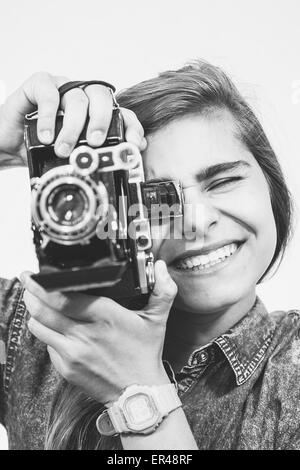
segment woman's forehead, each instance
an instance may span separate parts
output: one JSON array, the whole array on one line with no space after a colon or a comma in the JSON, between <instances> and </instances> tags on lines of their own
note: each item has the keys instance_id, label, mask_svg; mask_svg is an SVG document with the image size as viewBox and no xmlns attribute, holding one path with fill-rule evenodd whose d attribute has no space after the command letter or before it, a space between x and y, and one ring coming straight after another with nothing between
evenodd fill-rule
<instances>
[{"instance_id":1,"label":"woman's forehead","mask_svg":"<svg viewBox=\"0 0 300 470\"><path fill-rule=\"evenodd\" d=\"M164 178L181 179L194 176L204 171L209 167L215 165L243 160L251 164L255 159L238 137L237 130L234 120L229 113L223 113L223 115L205 117L197 115L195 116L188 116L175 121L147 138L148 142L148 146L143 155L144 161L145 171L147 179L154 178Z\"/></svg>"}]
</instances>

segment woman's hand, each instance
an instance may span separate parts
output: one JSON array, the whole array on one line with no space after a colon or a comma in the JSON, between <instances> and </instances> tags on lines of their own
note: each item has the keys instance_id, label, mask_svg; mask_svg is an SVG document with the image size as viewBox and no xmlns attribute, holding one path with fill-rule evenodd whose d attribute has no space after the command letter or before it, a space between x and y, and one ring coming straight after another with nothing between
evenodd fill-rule
<instances>
[{"instance_id":1,"label":"woman's hand","mask_svg":"<svg viewBox=\"0 0 300 470\"><path fill-rule=\"evenodd\" d=\"M89 117L89 123L87 133L87 140L90 145L96 147L103 144L110 124L112 113L112 97L108 88L100 85L89 85L84 91L80 88L72 89L64 95L60 105L58 88L70 80L64 77L53 76L45 72L38 72L27 79L20 88L10 95L0 108L0 165L19 165L26 164L26 155L23 136L24 130L24 116L38 108L38 121L37 126L39 139L44 144L53 144L56 114L59 108L63 109L65 114L62 128L55 142L55 153L60 157L68 157L73 149L85 124L87 117ZM136 144L142 151L146 146L143 129L135 115L132 111L122 109L125 126L125 136L127 141Z\"/></svg>"},{"instance_id":2,"label":"woman's hand","mask_svg":"<svg viewBox=\"0 0 300 470\"><path fill-rule=\"evenodd\" d=\"M142 311L130 311L109 298L88 296L83 294L46 293L39 285L32 280L29 273L23 273L21 279L25 288L24 301L31 316L28 326L30 331L40 340L48 345L48 351L53 365L66 380L79 386L90 396L104 404L114 401L119 397L123 389L132 384L157 385L170 382L162 364L162 355L167 318L178 288L168 273L164 260L158 260L155 265L156 284L148 303Z\"/></svg>"}]
</instances>

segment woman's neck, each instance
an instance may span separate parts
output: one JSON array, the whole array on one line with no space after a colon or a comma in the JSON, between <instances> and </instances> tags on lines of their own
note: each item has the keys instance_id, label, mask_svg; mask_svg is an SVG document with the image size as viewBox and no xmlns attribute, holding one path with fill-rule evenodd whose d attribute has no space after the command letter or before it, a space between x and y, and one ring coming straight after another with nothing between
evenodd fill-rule
<instances>
[{"instance_id":1,"label":"woman's neck","mask_svg":"<svg viewBox=\"0 0 300 470\"><path fill-rule=\"evenodd\" d=\"M256 296L255 290L238 302L223 309L207 313L195 313L174 307L172 309L168 321L165 341L164 354L164 359L168 360L177 373L187 361L189 356L194 350L207 344L225 332L229 329L248 313L254 304Z\"/></svg>"}]
</instances>

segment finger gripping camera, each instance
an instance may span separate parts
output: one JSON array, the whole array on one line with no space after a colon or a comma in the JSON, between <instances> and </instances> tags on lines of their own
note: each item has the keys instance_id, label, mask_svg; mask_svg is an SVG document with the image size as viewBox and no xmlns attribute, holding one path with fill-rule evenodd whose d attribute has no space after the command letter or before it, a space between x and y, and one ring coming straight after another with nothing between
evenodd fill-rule
<instances>
[{"instance_id":1,"label":"finger gripping camera","mask_svg":"<svg viewBox=\"0 0 300 470\"><path fill-rule=\"evenodd\" d=\"M151 234L151 216L153 206L163 204L173 208L172 215L168 214L169 218L182 216L182 193L179 183L172 181L164 181L157 183L145 183L142 158L136 146L125 141L123 120L119 106L114 106L112 118L105 142L100 148L93 148L88 145L86 138L86 125L73 151L68 159L63 159L56 156L53 145L42 145L37 136L37 111L25 117L25 140L31 184L31 204L33 237L40 268L40 273L33 275L34 279L48 291L68 291L97 289L97 293L110 296L111 288L118 292L120 297L151 293L155 282ZM63 112L59 111L56 119L55 140L62 127L63 119ZM167 216L156 209L154 219L161 219Z\"/></svg>"}]
</instances>

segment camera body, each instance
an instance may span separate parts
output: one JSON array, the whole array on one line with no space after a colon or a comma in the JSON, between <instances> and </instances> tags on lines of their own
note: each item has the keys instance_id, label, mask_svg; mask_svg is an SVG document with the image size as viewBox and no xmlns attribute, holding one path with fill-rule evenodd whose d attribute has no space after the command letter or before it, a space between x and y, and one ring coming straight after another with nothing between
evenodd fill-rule
<instances>
[{"instance_id":1,"label":"camera body","mask_svg":"<svg viewBox=\"0 0 300 470\"><path fill-rule=\"evenodd\" d=\"M155 283L154 272L154 259L151 249L151 209L153 205L166 204L174 209L171 217L181 217L183 209L183 197L179 183L171 181L164 181L157 183L145 183L142 158L136 146L125 141L123 119L119 107L115 105L106 140L100 148L93 148L88 145L86 138L87 123L73 151L67 160L55 156L54 144L45 145L40 142L37 135L37 111L25 116L25 137L31 186L31 205L33 237L40 268L40 272L32 277L48 291L59 291L91 290L99 294L114 297L128 297L150 293ZM55 140L63 124L63 111L58 111L56 121ZM156 220L164 218L158 209Z\"/></svg>"}]
</instances>

